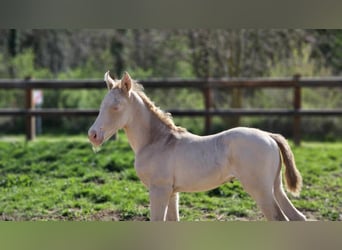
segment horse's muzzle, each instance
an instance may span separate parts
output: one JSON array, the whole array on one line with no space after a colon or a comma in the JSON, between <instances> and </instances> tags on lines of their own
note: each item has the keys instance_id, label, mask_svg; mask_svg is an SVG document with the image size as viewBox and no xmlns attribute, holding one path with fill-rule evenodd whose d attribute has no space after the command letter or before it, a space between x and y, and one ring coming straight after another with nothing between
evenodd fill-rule
<instances>
[{"instance_id":1,"label":"horse's muzzle","mask_svg":"<svg viewBox=\"0 0 342 250\"><path fill-rule=\"evenodd\" d=\"M104 132L100 130L98 133L96 130L92 129L91 128L88 132L88 136L89 140L92 144L92 145L96 146L100 146L103 142L104 138Z\"/></svg>"}]
</instances>

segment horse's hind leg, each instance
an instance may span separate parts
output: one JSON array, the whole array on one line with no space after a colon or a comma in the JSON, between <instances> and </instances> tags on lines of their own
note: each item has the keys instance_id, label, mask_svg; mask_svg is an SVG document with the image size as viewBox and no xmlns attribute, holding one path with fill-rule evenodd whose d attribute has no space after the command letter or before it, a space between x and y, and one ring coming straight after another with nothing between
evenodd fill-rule
<instances>
[{"instance_id":1,"label":"horse's hind leg","mask_svg":"<svg viewBox=\"0 0 342 250\"><path fill-rule=\"evenodd\" d=\"M256 202L258 206L261 210L262 212L265 216L267 220L286 221L287 221L287 219L284 215L273 195L272 190L273 189L266 189L268 190L258 188L256 189L250 190L246 189L246 190L252 197Z\"/></svg>"},{"instance_id":2,"label":"horse's hind leg","mask_svg":"<svg viewBox=\"0 0 342 250\"><path fill-rule=\"evenodd\" d=\"M254 172L254 174L252 173L239 178L243 187L247 193L248 192L255 201L267 219L268 220L286 221L287 219L280 208L273 194L273 184L274 177L268 176L266 179L266 176L258 176L258 173Z\"/></svg>"},{"instance_id":3,"label":"horse's hind leg","mask_svg":"<svg viewBox=\"0 0 342 250\"><path fill-rule=\"evenodd\" d=\"M282 187L282 177L280 172L276 178L274 185L274 194L277 201L282 210L288 218L290 220L294 220L305 221L306 219L304 215L297 210L288 198Z\"/></svg>"}]
</instances>

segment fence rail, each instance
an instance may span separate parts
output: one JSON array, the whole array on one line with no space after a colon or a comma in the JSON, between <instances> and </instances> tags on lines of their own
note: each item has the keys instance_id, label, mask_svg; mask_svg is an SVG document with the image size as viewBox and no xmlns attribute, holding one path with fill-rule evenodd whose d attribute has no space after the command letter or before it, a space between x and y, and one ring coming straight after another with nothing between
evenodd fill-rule
<instances>
[{"instance_id":1,"label":"fence rail","mask_svg":"<svg viewBox=\"0 0 342 250\"><path fill-rule=\"evenodd\" d=\"M206 87L217 88L225 88L229 87L244 88L258 88L262 87L277 88L289 88L297 86L302 87L342 87L342 77L331 77L309 78L302 78L297 75L292 78L288 77L284 78L218 78L196 79L164 78L144 80L139 81L145 88L195 88L202 89ZM83 88L98 89L104 87L105 83L101 80L93 79L95 80L50 80L12 79L0 79L0 89L13 89L17 88L22 89L78 89Z\"/></svg>"},{"instance_id":2,"label":"fence rail","mask_svg":"<svg viewBox=\"0 0 342 250\"><path fill-rule=\"evenodd\" d=\"M223 78L191 79L178 79L172 78L143 80L139 81L146 88L196 88L202 90L205 110L167 110L174 116L205 116L205 132L209 134L211 127L211 122L212 116L271 116L276 115L293 117L293 138L296 144L300 143L301 134L300 127L302 116L342 116L342 109L313 109L309 110L301 108L301 89L306 87L315 88L319 87L330 88L342 88L342 77L308 78L301 78L298 74L291 78L256 78L252 79L238 78L231 78L227 79ZM99 110L89 109L34 109L32 94L34 89L97 89L105 87L105 83L101 80L33 80L29 79L21 80L14 80L0 79L0 89L23 89L25 92L25 108L21 109L0 109L0 116L26 116L26 137L29 141L35 138L35 116L96 116ZM288 88L293 89L293 109L238 109L218 110L213 108L212 91L216 88Z\"/></svg>"}]
</instances>

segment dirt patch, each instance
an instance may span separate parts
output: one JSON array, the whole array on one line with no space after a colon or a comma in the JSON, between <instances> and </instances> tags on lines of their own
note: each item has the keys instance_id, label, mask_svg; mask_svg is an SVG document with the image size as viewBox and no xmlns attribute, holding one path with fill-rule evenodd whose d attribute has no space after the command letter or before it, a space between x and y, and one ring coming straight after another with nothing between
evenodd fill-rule
<instances>
[{"instance_id":1,"label":"dirt patch","mask_svg":"<svg viewBox=\"0 0 342 250\"><path fill-rule=\"evenodd\" d=\"M102 210L88 217L87 220L94 221L146 221L150 220L146 217L144 216L133 216L128 218L117 211L109 210Z\"/></svg>"},{"instance_id":2,"label":"dirt patch","mask_svg":"<svg viewBox=\"0 0 342 250\"><path fill-rule=\"evenodd\" d=\"M98 212L97 213L90 216L89 220L94 221L120 221L120 219L121 217L119 212L110 210L102 210Z\"/></svg>"},{"instance_id":3,"label":"dirt patch","mask_svg":"<svg viewBox=\"0 0 342 250\"><path fill-rule=\"evenodd\" d=\"M84 217L76 217L72 218L64 216L53 214L48 215L44 216L37 216L29 218L20 216L16 216L3 214L0 214L0 221L72 221L133 221L149 221L149 218L146 216L138 216L136 215L132 216L128 216L121 213L117 211L111 210L101 210L94 214ZM228 217L224 214L219 214L214 218L210 218L209 220L222 221L264 221L266 220L262 213L258 213L253 215L241 217L235 216ZM317 221L324 219L318 215L320 214L309 211L303 211L308 221ZM342 219L342 213L338 220L341 221ZM205 220L208 220L206 217Z\"/></svg>"},{"instance_id":4,"label":"dirt patch","mask_svg":"<svg viewBox=\"0 0 342 250\"><path fill-rule=\"evenodd\" d=\"M130 216L128 217L121 214L117 211L109 210L102 210L92 215L81 217L71 217L59 215L52 214L41 216L28 217L8 215L4 214L0 214L0 221L148 221L149 219L145 216Z\"/></svg>"}]
</instances>

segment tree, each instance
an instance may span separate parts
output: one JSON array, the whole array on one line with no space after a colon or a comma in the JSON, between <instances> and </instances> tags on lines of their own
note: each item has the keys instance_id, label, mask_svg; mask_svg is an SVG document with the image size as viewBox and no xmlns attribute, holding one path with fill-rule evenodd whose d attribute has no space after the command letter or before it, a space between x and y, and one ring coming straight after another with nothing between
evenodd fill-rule
<instances>
[{"instance_id":1,"label":"tree","mask_svg":"<svg viewBox=\"0 0 342 250\"><path fill-rule=\"evenodd\" d=\"M189 31L190 42L189 47L192 48L193 63L194 71L198 77L254 77L267 76L270 65L271 65L284 58L288 58L291 54L294 48L299 48L299 52L303 46L311 41L307 38L308 32L304 30L258 30L252 29L230 30L216 29L218 30L193 30ZM214 107L226 107L229 102L229 108L241 108L243 104L242 101L242 90L237 88L230 91L214 90ZM239 117L225 119L226 126L233 127L239 125Z\"/></svg>"}]
</instances>

